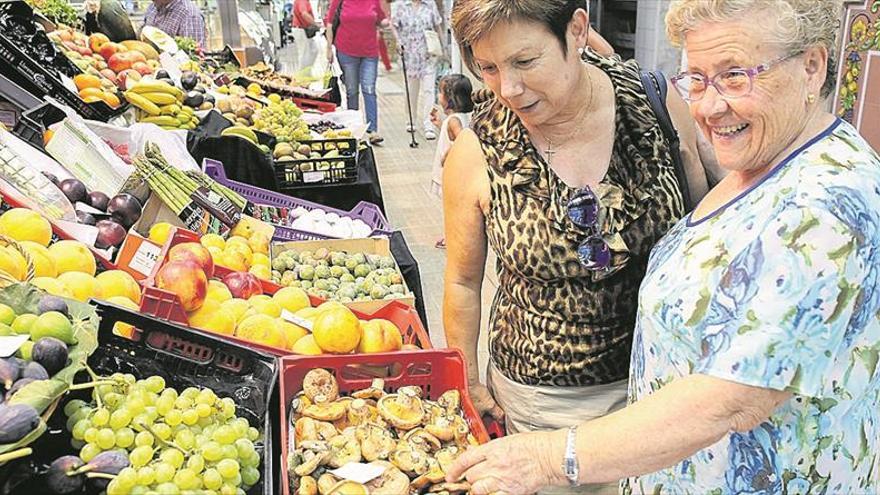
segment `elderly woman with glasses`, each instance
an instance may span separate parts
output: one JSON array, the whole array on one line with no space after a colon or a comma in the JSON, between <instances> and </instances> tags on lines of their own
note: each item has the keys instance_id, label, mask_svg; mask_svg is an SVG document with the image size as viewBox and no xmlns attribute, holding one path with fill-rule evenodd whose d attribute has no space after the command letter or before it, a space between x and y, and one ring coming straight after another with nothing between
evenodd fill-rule
<instances>
[{"instance_id":1,"label":"elderly woman with glasses","mask_svg":"<svg viewBox=\"0 0 880 495\"><path fill-rule=\"evenodd\" d=\"M463 476L473 483L474 493L529 493L546 486L623 480L623 492L680 494L794 493L880 494L880 392L880 158L849 124L828 113L823 99L833 90L835 37L838 29L839 0L674 0L666 17L669 38L686 49L688 70L672 79L715 151L719 164L730 173L654 247L640 291L630 374L630 406L601 419L552 432L510 436L466 452L447 473L450 480Z\"/></svg>"},{"instance_id":2,"label":"elderly woman with glasses","mask_svg":"<svg viewBox=\"0 0 880 495\"><path fill-rule=\"evenodd\" d=\"M445 284L444 323L448 345L462 349L466 357L472 396L479 411L505 418L508 433L553 429L598 417L624 406L638 287L643 279L650 249L685 213L685 204L673 163L671 148L651 108L636 62L598 54L592 48L586 0L457 0L453 7L453 26L465 60L488 88L476 94L472 126L458 138L445 163L443 181L448 253ZM668 105L681 138L692 193L699 197L706 191L706 178L696 150L696 130L683 101L671 90ZM489 245L495 253L498 287L488 320L489 338L488 388L480 383L477 346L481 316L481 290Z\"/></svg>"}]
</instances>

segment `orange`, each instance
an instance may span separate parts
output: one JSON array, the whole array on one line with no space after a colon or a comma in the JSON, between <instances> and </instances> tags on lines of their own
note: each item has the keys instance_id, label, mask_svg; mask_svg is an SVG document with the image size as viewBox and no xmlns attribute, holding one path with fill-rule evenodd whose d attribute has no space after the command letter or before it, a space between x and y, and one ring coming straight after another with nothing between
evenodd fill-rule
<instances>
[{"instance_id":1,"label":"orange","mask_svg":"<svg viewBox=\"0 0 880 495\"><path fill-rule=\"evenodd\" d=\"M89 74L79 74L73 77L75 86L77 87L77 90L81 91L87 88L101 88L101 80L99 77Z\"/></svg>"},{"instance_id":2,"label":"orange","mask_svg":"<svg viewBox=\"0 0 880 495\"><path fill-rule=\"evenodd\" d=\"M235 331L235 336L245 340L281 349L285 349L289 346L284 331L277 326L275 318L262 314L256 314L247 317L239 323Z\"/></svg>"}]
</instances>

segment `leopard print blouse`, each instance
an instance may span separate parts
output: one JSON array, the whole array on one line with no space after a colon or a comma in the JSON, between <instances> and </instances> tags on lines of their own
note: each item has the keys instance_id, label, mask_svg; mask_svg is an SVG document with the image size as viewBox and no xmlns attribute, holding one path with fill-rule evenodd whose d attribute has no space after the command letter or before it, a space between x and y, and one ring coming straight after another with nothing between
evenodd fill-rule
<instances>
[{"instance_id":1,"label":"leopard print blouse","mask_svg":"<svg viewBox=\"0 0 880 495\"><path fill-rule=\"evenodd\" d=\"M501 373L513 380L526 385L582 386L607 383L627 378L639 286L644 275L651 247L683 216L684 208L669 150L640 81L638 63L586 53L583 60L606 71L614 86L616 102L616 137L608 173L595 191L600 201L601 234L613 252L610 269L596 273L585 269L578 262L576 247L588 234L568 220L565 207L574 192L557 176L535 150L522 123L487 90L476 91L472 125L488 162L491 196L486 225L489 242L497 257L499 288L492 305L489 326L490 355Z\"/></svg>"}]
</instances>

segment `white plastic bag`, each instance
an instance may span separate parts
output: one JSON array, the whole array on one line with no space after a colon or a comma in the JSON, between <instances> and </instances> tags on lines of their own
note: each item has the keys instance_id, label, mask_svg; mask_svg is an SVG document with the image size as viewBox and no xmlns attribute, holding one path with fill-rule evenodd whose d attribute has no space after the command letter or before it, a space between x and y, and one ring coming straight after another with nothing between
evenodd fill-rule
<instances>
[{"instance_id":1,"label":"white plastic bag","mask_svg":"<svg viewBox=\"0 0 880 495\"><path fill-rule=\"evenodd\" d=\"M183 171L194 170L199 170L199 166L189 153L187 146L187 130L164 130L154 124L136 124L131 126L133 145L133 153L143 153L147 141L157 144L170 165Z\"/></svg>"}]
</instances>

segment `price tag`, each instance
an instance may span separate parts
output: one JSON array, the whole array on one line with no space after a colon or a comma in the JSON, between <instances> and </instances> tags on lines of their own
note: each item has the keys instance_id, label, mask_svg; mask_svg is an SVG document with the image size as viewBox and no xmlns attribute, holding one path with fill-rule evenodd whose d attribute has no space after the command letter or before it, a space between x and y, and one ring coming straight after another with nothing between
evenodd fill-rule
<instances>
[{"instance_id":1,"label":"price tag","mask_svg":"<svg viewBox=\"0 0 880 495\"><path fill-rule=\"evenodd\" d=\"M384 473L386 468L382 466L372 464L356 463L348 463L339 468L328 472L340 478L362 484L365 484L379 477Z\"/></svg>"},{"instance_id":2,"label":"price tag","mask_svg":"<svg viewBox=\"0 0 880 495\"><path fill-rule=\"evenodd\" d=\"M158 263L162 248L150 242L142 242L140 246L133 256L129 266L145 276L151 275L156 264Z\"/></svg>"},{"instance_id":3,"label":"price tag","mask_svg":"<svg viewBox=\"0 0 880 495\"><path fill-rule=\"evenodd\" d=\"M307 330L312 331L313 323L309 320L299 317L285 309L282 309L281 316L282 319L306 329Z\"/></svg>"},{"instance_id":4,"label":"price tag","mask_svg":"<svg viewBox=\"0 0 880 495\"><path fill-rule=\"evenodd\" d=\"M25 342L29 339L29 335L13 335L11 336L0 336L0 357L8 357L13 355L21 346Z\"/></svg>"},{"instance_id":5,"label":"price tag","mask_svg":"<svg viewBox=\"0 0 880 495\"><path fill-rule=\"evenodd\" d=\"M306 183L310 183L321 182L324 178L324 173L321 171L314 171L310 172L303 172L303 181Z\"/></svg>"}]
</instances>

